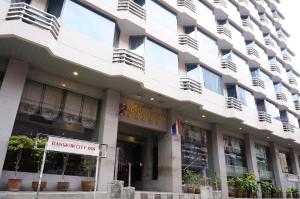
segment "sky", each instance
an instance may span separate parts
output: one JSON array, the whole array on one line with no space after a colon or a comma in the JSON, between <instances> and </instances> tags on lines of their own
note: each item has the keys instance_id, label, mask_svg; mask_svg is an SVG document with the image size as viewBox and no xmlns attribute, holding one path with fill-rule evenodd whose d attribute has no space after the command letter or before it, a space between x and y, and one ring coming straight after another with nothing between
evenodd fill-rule
<instances>
[{"instance_id":1,"label":"sky","mask_svg":"<svg viewBox=\"0 0 300 199\"><path fill-rule=\"evenodd\" d=\"M281 4L278 8L285 17L285 19L283 22L283 28L285 28L290 35L291 36L288 41L288 47L290 47L292 51L296 54L294 61L295 64L300 63L300 38L299 34L300 32L299 23L296 21L299 17L300 0L281 0Z\"/></svg>"}]
</instances>

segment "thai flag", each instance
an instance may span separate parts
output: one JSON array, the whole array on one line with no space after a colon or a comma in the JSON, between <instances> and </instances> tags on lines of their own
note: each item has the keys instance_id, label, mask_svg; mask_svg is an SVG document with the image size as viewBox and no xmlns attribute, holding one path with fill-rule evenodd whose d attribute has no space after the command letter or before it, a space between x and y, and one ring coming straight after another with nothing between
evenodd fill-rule
<instances>
[{"instance_id":1,"label":"thai flag","mask_svg":"<svg viewBox=\"0 0 300 199\"><path fill-rule=\"evenodd\" d=\"M178 119L180 118L176 119L175 123L171 126L171 134L174 135L181 135L182 133L182 128L180 119Z\"/></svg>"}]
</instances>

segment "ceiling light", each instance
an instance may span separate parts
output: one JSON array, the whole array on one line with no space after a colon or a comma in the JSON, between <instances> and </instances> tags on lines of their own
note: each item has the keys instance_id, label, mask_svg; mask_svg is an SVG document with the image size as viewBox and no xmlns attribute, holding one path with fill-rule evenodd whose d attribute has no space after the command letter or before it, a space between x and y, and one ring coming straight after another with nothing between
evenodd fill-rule
<instances>
[{"instance_id":1,"label":"ceiling light","mask_svg":"<svg viewBox=\"0 0 300 199\"><path fill-rule=\"evenodd\" d=\"M270 139L269 135L268 137L265 138Z\"/></svg>"},{"instance_id":2,"label":"ceiling light","mask_svg":"<svg viewBox=\"0 0 300 199\"><path fill-rule=\"evenodd\" d=\"M150 101L154 101L154 98L152 97L151 96Z\"/></svg>"},{"instance_id":3,"label":"ceiling light","mask_svg":"<svg viewBox=\"0 0 300 199\"><path fill-rule=\"evenodd\" d=\"M76 71L74 71L73 74L74 76L78 76L80 74Z\"/></svg>"},{"instance_id":4,"label":"ceiling light","mask_svg":"<svg viewBox=\"0 0 300 199\"><path fill-rule=\"evenodd\" d=\"M242 130L242 127L240 127L239 130Z\"/></svg>"},{"instance_id":5,"label":"ceiling light","mask_svg":"<svg viewBox=\"0 0 300 199\"><path fill-rule=\"evenodd\" d=\"M202 118L206 118L206 116L204 115L202 115Z\"/></svg>"},{"instance_id":6,"label":"ceiling light","mask_svg":"<svg viewBox=\"0 0 300 199\"><path fill-rule=\"evenodd\" d=\"M291 144L288 144L288 146L291 146Z\"/></svg>"},{"instance_id":7,"label":"ceiling light","mask_svg":"<svg viewBox=\"0 0 300 199\"><path fill-rule=\"evenodd\" d=\"M66 87L66 83L65 85L63 82L62 87Z\"/></svg>"}]
</instances>

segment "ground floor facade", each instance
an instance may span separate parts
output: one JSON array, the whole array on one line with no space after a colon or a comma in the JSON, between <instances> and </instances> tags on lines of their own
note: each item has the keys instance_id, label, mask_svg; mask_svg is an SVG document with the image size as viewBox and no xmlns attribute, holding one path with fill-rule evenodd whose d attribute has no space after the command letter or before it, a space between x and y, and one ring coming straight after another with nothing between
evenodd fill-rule
<instances>
[{"instance_id":1,"label":"ground floor facade","mask_svg":"<svg viewBox=\"0 0 300 199\"><path fill-rule=\"evenodd\" d=\"M224 197L229 196L233 190L229 182L231 178L237 177L249 172L254 173L258 181L268 181L285 190L291 187L299 188L299 157L300 153L297 148L282 143L280 138L271 140L267 137L263 140L253 132L240 129L234 131L226 128L218 121L206 121L205 114L196 118L192 118L182 110L163 108L159 104L148 103L139 96L128 96L122 91L114 89L102 89L71 79L65 78L41 71L28 63L12 58L1 59L0 74L0 121L6 121L0 123L0 190L6 190L8 179L14 177L14 170L15 154L7 149L9 138L13 135L26 135L33 138L40 133L103 143L108 145L107 158L100 160L98 190L106 191L106 185L114 179L123 180L126 186L128 185L129 165L131 165L131 185L142 191L155 191L180 193L185 191L185 186L183 180L183 173L187 170L192 170L202 179L213 178L220 178L220 187ZM65 180L70 182L70 190L75 191L80 189L80 181L86 179L86 173L82 167L83 157L70 154L65 172ZM46 160L44 180L48 182L47 190L52 191L56 190L56 182L61 181L64 158L63 154L57 154ZM23 190L30 190L32 181L37 180L38 163L36 164L30 152L24 152L17 177L23 179ZM181 135L172 135L171 128L180 118Z\"/></svg>"}]
</instances>

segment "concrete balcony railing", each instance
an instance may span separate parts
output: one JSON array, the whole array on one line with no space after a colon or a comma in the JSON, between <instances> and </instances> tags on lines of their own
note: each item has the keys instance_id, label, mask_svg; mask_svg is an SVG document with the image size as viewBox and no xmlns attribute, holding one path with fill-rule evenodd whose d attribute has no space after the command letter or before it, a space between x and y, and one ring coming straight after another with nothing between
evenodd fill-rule
<instances>
[{"instance_id":1,"label":"concrete balcony railing","mask_svg":"<svg viewBox=\"0 0 300 199\"><path fill-rule=\"evenodd\" d=\"M259 172L260 181L261 180L272 180L273 176L273 172L272 171L262 170L257 171Z\"/></svg>"},{"instance_id":2,"label":"concrete balcony railing","mask_svg":"<svg viewBox=\"0 0 300 199\"><path fill-rule=\"evenodd\" d=\"M257 77L256 77L252 78L252 80L253 86L257 87L261 87L261 88L265 89L265 86L264 81Z\"/></svg>"},{"instance_id":3,"label":"concrete balcony railing","mask_svg":"<svg viewBox=\"0 0 300 199\"><path fill-rule=\"evenodd\" d=\"M192 0L177 0L177 6L181 7L185 7L192 11L192 12L196 13L196 7Z\"/></svg>"},{"instance_id":4,"label":"concrete balcony railing","mask_svg":"<svg viewBox=\"0 0 300 199\"><path fill-rule=\"evenodd\" d=\"M247 5L249 5L249 4L248 0L238 0L239 3L243 3Z\"/></svg>"},{"instance_id":5,"label":"concrete balcony railing","mask_svg":"<svg viewBox=\"0 0 300 199\"><path fill-rule=\"evenodd\" d=\"M283 59L288 62L291 62L292 59L291 59L290 55L286 54L283 54Z\"/></svg>"},{"instance_id":6,"label":"concrete balcony railing","mask_svg":"<svg viewBox=\"0 0 300 199\"><path fill-rule=\"evenodd\" d=\"M274 48L275 48L275 45L273 41L269 38L264 38L265 42L266 47L267 46L270 46Z\"/></svg>"},{"instance_id":7,"label":"concrete balcony railing","mask_svg":"<svg viewBox=\"0 0 300 199\"><path fill-rule=\"evenodd\" d=\"M233 97L227 97L226 100L226 108L231 109L237 109L235 110L241 111L243 110L242 105L242 103L237 99Z\"/></svg>"},{"instance_id":8,"label":"concrete balcony railing","mask_svg":"<svg viewBox=\"0 0 300 199\"><path fill-rule=\"evenodd\" d=\"M264 111L258 111L258 114L259 122L263 122L272 123L271 115Z\"/></svg>"},{"instance_id":9,"label":"concrete balcony railing","mask_svg":"<svg viewBox=\"0 0 300 199\"><path fill-rule=\"evenodd\" d=\"M230 38L232 38L232 32L226 27L222 25L217 25L217 30L218 34L223 34Z\"/></svg>"},{"instance_id":10,"label":"concrete balcony railing","mask_svg":"<svg viewBox=\"0 0 300 199\"><path fill-rule=\"evenodd\" d=\"M198 41L195 39L186 34L182 34L184 35L179 35L178 40L179 40L179 44L182 45L187 45L197 50L199 49L198 45Z\"/></svg>"},{"instance_id":11,"label":"concrete balcony railing","mask_svg":"<svg viewBox=\"0 0 300 199\"><path fill-rule=\"evenodd\" d=\"M253 55L258 58L259 58L259 54L257 50L253 47L249 47L248 45L247 50L248 55Z\"/></svg>"},{"instance_id":12,"label":"concrete balcony railing","mask_svg":"<svg viewBox=\"0 0 300 199\"><path fill-rule=\"evenodd\" d=\"M291 124L287 122L282 122L284 132L287 132L294 133L294 126Z\"/></svg>"},{"instance_id":13,"label":"concrete balcony railing","mask_svg":"<svg viewBox=\"0 0 300 199\"><path fill-rule=\"evenodd\" d=\"M292 77L288 78L289 84L297 86L297 80L294 78L290 78Z\"/></svg>"},{"instance_id":14,"label":"concrete balcony railing","mask_svg":"<svg viewBox=\"0 0 300 199\"><path fill-rule=\"evenodd\" d=\"M242 19L242 25L245 27L247 27L251 29L252 30L254 30L253 25L250 21L251 20L246 19Z\"/></svg>"},{"instance_id":15,"label":"concrete balcony railing","mask_svg":"<svg viewBox=\"0 0 300 199\"><path fill-rule=\"evenodd\" d=\"M112 62L115 63L123 63L137 68L141 70L144 70L144 57L143 57L132 52L126 49L114 49L113 56L113 58Z\"/></svg>"},{"instance_id":16,"label":"concrete balcony railing","mask_svg":"<svg viewBox=\"0 0 300 199\"><path fill-rule=\"evenodd\" d=\"M283 32L279 31L277 31L277 34L278 38L284 41L288 40L287 39L287 38Z\"/></svg>"},{"instance_id":17,"label":"concrete balcony railing","mask_svg":"<svg viewBox=\"0 0 300 199\"><path fill-rule=\"evenodd\" d=\"M213 0L214 4L218 4L224 7L225 8L227 8L227 2L224 0Z\"/></svg>"},{"instance_id":18,"label":"concrete balcony railing","mask_svg":"<svg viewBox=\"0 0 300 199\"><path fill-rule=\"evenodd\" d=\"M60 25L56 17L50 14L32 6L28 4L21 2L23 3L11 3L7 13L6 20L20 20L28 24L30 24L49 31L53 36L56 40L58 38L60 27Z\"/></svg>"},{"instance_id":19,"label":"concrete balcony railing","mask_svg":"<svg viewBox=\"0 0 300 199\"><path fill-rule=\"evenodd\" d=\"M138 4L136 3L132 0L119 0L117 10L120 11L125 11L129 12L142 19L145 20L146 14L146 13L145 9Z\"/></svg>"},{"instance_id":20,"label":"concrete balcony railing","mask_svg":"<svg viewBox=\"0 0 300 199\"><path fill-rule=\"evenodd\" d=\"M201 83L190 78L180 78L180 88L183 90L187 90L195 92L199 94L202 94L202 87Z\"/></svg>"},{"instance_id":21,"label":"concrete balcony railing","mask_svg":"<svg viewBox=\"0 0 300 199\"><path fill-rule=\"evenodd\" d=\"M270 22L265 15L260 15L260 20L261 22L266 24L269 25L270 23Z\"/></svg>"},{"instance_id":22,"label":"concrete balcony railing","mask_svg":"<svg viewBox=\"0 0 300 199\"><path fill-rule=\"evenodd\" d=\"M300 109L300 103L296 101L294 102L295 108L298 112Z\"/></svg>"},{"instance_id":23,"label":"concrete balcony railing","mask_svg":"<svg viewBox=\"0 0 300 199\"><path fill-rule=\"evenodd\" d=\"M246 167L239 166L227 165L226 164L226 168L227 176L234 176L239 177L244 175L248 171Z\"/></svg>"},{"instance_id":24,"label":"concrete balcony railing","mask_svg":"<svg viewBox=\"0 0 300 199\"><path fill-rule=\"evenodd\" d=\"M234 72L237 72L237 67L236 62L235 64L232 60L228 59L221 59L221 67L225 69L228 69Z\"/></svg>"},{"instance_id":25,"label":"concrete balcony railing","mask_svg":"<svg viewBox=\"0 0 300 199\"><path fill-rule=\"evenodd\" d=\"M287 99L286 94L285 94L281 92L277 92L276 94L276 98L277 100L281 100L287 102Z\"/></svg>"},{"instance_id":26,"label":"concrete balcony railing","mask_svg":"<svg viewBox=\"0 0 300 199\"><path fill-rule=\"evenodd\" d=\"M279 67L275 64L270 64L271 71L281 73L281 71Z\"/></svg>"}]
</instances>

